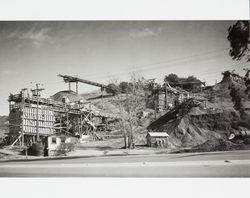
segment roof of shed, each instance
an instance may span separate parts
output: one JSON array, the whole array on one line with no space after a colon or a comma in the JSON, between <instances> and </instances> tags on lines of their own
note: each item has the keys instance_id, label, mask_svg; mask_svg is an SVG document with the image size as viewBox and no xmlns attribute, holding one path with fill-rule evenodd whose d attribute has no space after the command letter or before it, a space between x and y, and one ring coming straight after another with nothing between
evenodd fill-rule
<instances>
[{"instance_id":1,"label":"roof of shed","mask_svg":"<svg viewBox=\"0 0 250 198\"><path fill-rule=\"evenodd\" d=\"M68 132L67 134L63 133L58 133L60 132L56 133L54 133L47 136L50 137L55 136L58 137L76 137L74 135Z\"/></svg>"},{"instance_id":2,"label":"roof of shed","mask_svg":"<svg viewBox=\"0 0 250 198\"><path fill-rule=\"evenodd\" d=\"M169 135L165 132L148 132L148 136L149 135L152 137L168 137Z\"/></svg>"}]
</instances>

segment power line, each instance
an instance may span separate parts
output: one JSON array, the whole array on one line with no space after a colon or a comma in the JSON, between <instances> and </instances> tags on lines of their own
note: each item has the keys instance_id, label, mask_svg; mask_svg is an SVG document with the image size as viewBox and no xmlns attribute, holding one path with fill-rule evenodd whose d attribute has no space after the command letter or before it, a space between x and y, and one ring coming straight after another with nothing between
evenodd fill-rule
<instances>
[{"instance_id":1,"label":"power line","mask_svg":"<svg viewBox=\"0 0 250 198\"><path fill-rule=\"evenodd\" d=\"M228 48L223 48L225 49L221 49L207 52L203 53L195 54L193 55L180 58L176 58L164 61L153 63L147 64L143 66L148 66L161 64L166 63L178 61L191 58L197 57L205 55L208 55L216 52L220 52L230 49Z\"/></svg>"},{"instance_id":2,"label":"power line","mask_svg":"<svg viewBox=\"0 0 250 198\"><path fill-rule=\"evenodd\" d=\"M229 49L230 48L225 48L217 50L216 50L203 53L195 54L193 55L180 58L176 58L163 61L147 64L139 66L139 68L137 67L138 69L136 70L143 70L144 68L148 68L148 66L160 65L165 63L165 64L165 65L161 66L158 67L164 67L169 63L179 62L184 61L191 58L207 55L208 55L212 54L211 55L216 52L218 53L218 52L220 53ZM122 71L124 72L115 72L116 74L127 73L132 70L130 69L126 69L124 70ZM87 77L108 77L108 75L102 76L104 75L90 75ZM150 67L153 68L159 68L157 67Z\"/></svg>"},{"instance_id":3,"label":"power line","mask_svg":"<svg viewBox=\"0 0 250 198\"><path fill-rule=\"evenodd\" d=\"M130 72L143 72L152 70L156 70L161 69L165 67L167 68L165 69L170 69L174 67L174 68L183 67L181 66L186 65L194 63L206 61L208 58L207 59L202 59L191 62L182 62L173 64L169 65L171 64L156 67L144 69L140 68L136 70L132 70L128 71L118 72L112 73L112 75L107 75L91 76L93 77L101 79L104 78L111 77L115 75L126 74ZM211 56L210 58L208 59L211 59Z\"/></svg>"},{"instance_id":4,"label":"power line","mask_svg":"<svg viewBox=\"0 0 250 198\"><path fill-rule=\"evenodd\" d=\"M211 57L205 57L207 58L202 58L189 61L182 61L172 64L168 64L160 66L150 68L146 69L144 69L144 71L154 69L158 69L168 66L167 69L169 69L175 67L175 68L177 67L181 67L181 66L194 63L206 61L207 60L212 61ZM217 55L213 55L215 56L211 56L214 57L219 56ZM140 71L140 69L137 70Z\"/></svg>"},{"instance_id":5,"label":"power line","mask_svg":"<svg viewBox=\"0 0 250 198\"><path fill-rule=\"evenodd\" d=\"M234 67L239 67L243 65L241 64L236 64L228 66L221 68L219 68L215 70L208 70L204 71L201 73L195 73L195 75L199 75L202 74L206 75L207 74L212 74L210 73L214 74L219 72L223 72L223 70L228 70L236 68Z\"/></svg>"},{"instance_id":6,"label":"power line","mask_svg":"<svg viewBox=\"0 0 250 198\"><path fill-rule=\"evenodd\" d=\"M209 61L213 61L214 60L210 58L212 57L205 57L207 58L202 58L190 61L185 61L179 62L172 64L167 64L155 67L153 67L145 69L140 68L136 70L133 71L137 72L141 72L139 71L143 72L151 70L155 69L153 70L160 69L165 67L167 68L165 69L170 69L174 67L176 68L181 67L184 65L192 64L194 63L203 62L209 60ZM131 71L127 71L123 72L119 72L113 73L113 75L124 74L129 72L133 72ZM102 78L111 77L108 75L104 75L106 76L97 76L95 77ZM217 55L212 56L215 57L219 55ZM169 67L166 67L167 65Z\"/></svg>"}]
</instances>

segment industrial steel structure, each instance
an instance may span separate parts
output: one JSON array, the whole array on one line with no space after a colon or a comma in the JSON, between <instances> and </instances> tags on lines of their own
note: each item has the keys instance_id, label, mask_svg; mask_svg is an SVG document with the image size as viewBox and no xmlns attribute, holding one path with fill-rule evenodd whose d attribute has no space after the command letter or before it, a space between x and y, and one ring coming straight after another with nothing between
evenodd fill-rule
<instances>
[{"instance_id":1,"label":"industrial steel structure","mask_svg":"<svg viewBox=\"0 0 250 198\"><path fill-rule=\"evenodd\" d=\"M65 99L61 101L55 101L51 99L41 98L41 90L38 86L32 91L31 95L27 89L22 89L19 94L11 94L8 99L9 103L9 122L10 126L9 137L10 144L24 146L29 146L38 141L45 142L48 136L57 133L64 134L68 134L80 137L81 135L86 134L90 135L95 139L101 139L101 137L98 133L98 131L103 131L110 130L109 128L118 118L116 117L98 110L89 102L84 102L80 100L76 102L71 103Z\"/></svg>"},{"instance_id":2,"label":"industrial steel structure","mask_svg":"<svg viewBox=\"0 0 250 198\"><path fill-rule=\"evenodd\" d=\"M167 83L164 83L162 86L158 87L157 86L152 88L151 94L149 96L147 104L147 107L155 110L156 113L163 111L167 111L169 110L180 103L184 100L192 96L193 96L193 94L189 92L178 87L176 88L174 88Z\"/></svg>"},{"instance_id":3,"label":"industrial steel structure","mask_svg":"<svg viewBox=\"0 0 250 198\"><path fill-rule=\"evenodd\" d=\"M84 83L87 84L98 87L100 87L102 92L103 90L107 89L112 90L112 88L111 88L106 85L99 83L91 81L76 77L67 75L63 75L59 74L58 76L63 78L63 79L66 84L67 82L69 86L69 90L71 90L71 83L75 83L76 85L76 92L78 95L78 82Z\"/></svg>"}]
</instances>

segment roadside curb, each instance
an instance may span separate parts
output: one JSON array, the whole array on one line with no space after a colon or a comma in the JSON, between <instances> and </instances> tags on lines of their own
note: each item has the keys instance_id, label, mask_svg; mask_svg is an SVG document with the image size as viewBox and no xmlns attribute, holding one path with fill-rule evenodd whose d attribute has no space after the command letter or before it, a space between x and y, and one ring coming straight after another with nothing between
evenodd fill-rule
<instances>
[{"instance_id":1,"label":"roadside curb","mask_svg":"<svg viewBox=\"0 0 250 198\"><path fill-rule=\"evenodd\" d=\"M0 163L9 162L16 162L33 161L38 161L55 160L72 159L87 158L104 157L120 156L139 155L146 155L144 154L111 154L107 155L97 155L81 156L68 156L52 157L35 158L29 159L14 159L0 160Z\"/></svg>"},{"instance_id":2,"label":"roadside curb","mask_svg":"<svg viewBox=\"0 0 250 198\"><path fill-rule=\"evenodd\" d=\"M146 155L150 155L157 156L169 154L169 155L173 154L174 155L180 155L184 154L189 155L196 155L215 154L219 154L222 152L220 151L216 151L214 152L197 152L191 153L193 152L187 153L160 153L162 152L156 153L129 153L114 154L100 155L88 155L84 156L80 155L76 156L67 156L49 157L41 157L26 159L27 158L15 159L11 159L1 160L0 158L0 163L9 162L14 162L37 161L56 160L72 159L87 158L107 157L126 156L133 156ZM250 150L239 150L235 151L228 151L231 152L235 152L242 151L248 153L250 152Z\"/></svg>"}]
</instances>

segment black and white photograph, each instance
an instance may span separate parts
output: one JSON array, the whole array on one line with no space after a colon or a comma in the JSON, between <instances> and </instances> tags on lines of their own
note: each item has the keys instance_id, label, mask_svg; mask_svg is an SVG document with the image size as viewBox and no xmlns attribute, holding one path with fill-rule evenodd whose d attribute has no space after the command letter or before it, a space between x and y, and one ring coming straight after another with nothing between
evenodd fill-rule
<instances>
[{"instance_id":1,"label":"black and white photograph","mask_svg":"<svg viewBox=\"0 0 250 198\"><path fill-rule=\"evenodd\" d=\"M159 197L198 198L225 197L229 198L248 197L250 178L250 0L244 0L100 0L0 0L0 196L5 198L28 197L44 198L55 197L61 198L76 197L98 198L102 197L115 198L141 197L146 198Z\"/></svg>"},{"instance_id":2,"label":"black and white photograph","mask_svg":"<svg viewBox=\"0 0 250 198\"><path fill-rule=\"evenodd\" d=\"M0 177L250 177L250 79L249 20L214 21L137 21L0 21Z\"/></svg>"}]
</instances>

